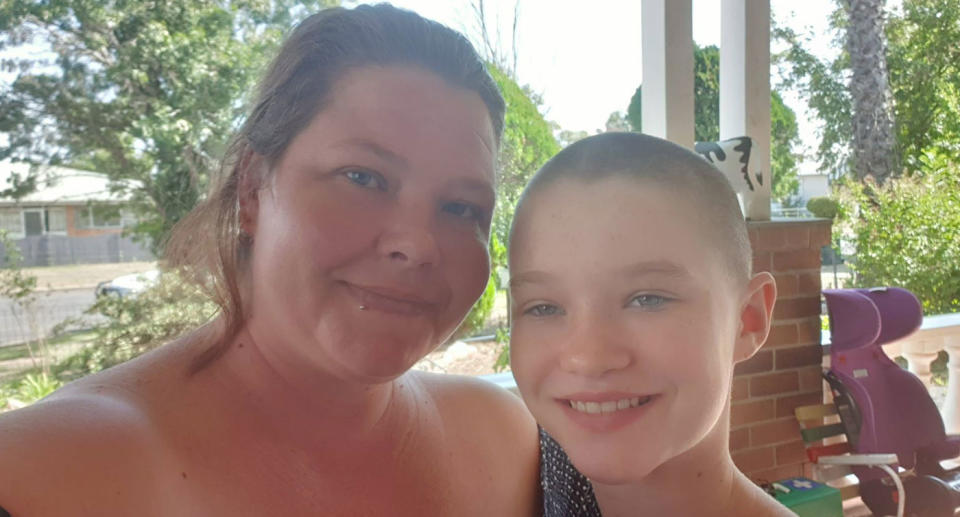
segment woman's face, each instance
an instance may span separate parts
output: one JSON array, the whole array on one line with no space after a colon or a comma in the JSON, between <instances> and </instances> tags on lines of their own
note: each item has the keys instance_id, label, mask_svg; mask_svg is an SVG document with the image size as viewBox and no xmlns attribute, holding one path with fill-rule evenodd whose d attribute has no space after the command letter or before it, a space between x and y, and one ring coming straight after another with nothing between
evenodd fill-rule
<instances>
[{"instance_id":1,"label":"woman's face","mask_svg":"<svg viewBox=\"0 0 960 517\"><path fill-rule=\"evenodd\" d=\"M244 203L244 225L253 238L250 330L258 343L282 342L293 350L296 362L326 371L336 377L378 383L399 376L454 331L484 288L489 274L487 241L494 201L495 138L487 107L475 92L452 86L431 72L408 66L371 66L349 70L336 82L323 109L292 142L252 201Z\"/></svg>"}]
</instances>

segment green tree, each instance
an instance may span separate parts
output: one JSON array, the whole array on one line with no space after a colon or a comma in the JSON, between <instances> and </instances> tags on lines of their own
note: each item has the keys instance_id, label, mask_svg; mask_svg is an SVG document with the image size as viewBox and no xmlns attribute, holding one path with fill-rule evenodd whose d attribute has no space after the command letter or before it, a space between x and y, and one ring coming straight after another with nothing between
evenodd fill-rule
<instances>
[{"instance_id":1,"label":"green tree","mask_svg":"<svg viewBox=\"0 0 960 517\"><path fill-rule=\"evenodd\" d=\"M885 34L887 42L886 58L896 138L894 163L901 166L892 170L892 175L927 173L925 161L930 154L956 154L956 146L960 139L960 64L960 4L952 0L904 0L901 9L887 13ZM777 56L787 87L797 87L823 124L817 154L821 170L830 171L832 176L840 177L853 169L854 97L845 79L853 73L849 51L845 51L832 60L820 59L805 49L811 36L803 37L786 28L776 27L774 35L787 45L787 50ZM830 19L837 43L843 48L851 24L846 9L837 8Z\"/></svg>"},{"instance_id":2,"label":"green tree","mask_svg":"<svg viewBox=\"0 0 960 517\"><path fill-rule=\"evenodd\" d=\"M895 285L906 287L918 295L927 313L960 311L960 197L960 162L956 153L960 139L960 74L958 68L960 32L960 4L952 0L904 0L900 10L891 11L886 22L887 50L886 54L897 142L894 163L902 164L882 186L870 179L862 182L848 171L854 170L853 147L853 94L845 80L851 73L850 47L833 60L820 60L805 50L806 40L789 30L778 28L775 35L787 44L787 51L780 56L787 80L797 85L824 124L818 151L821 167L844 179L839 190L841 203L835 235L856 247L850 262L855 272L856 286ZM838 42L844 42L852 23L845 8L837 8L830 20Z\"/></svg>"},{"instance_id":3,"label":"green tree","mask_svg":"<svg viewBox=\"0 0 960 517\"><path fill-rule=\"evenodd\" d=\"M210 172L216 167L227 139L245 110L241 100L289 28L303 15L331 4L333 0L275 0L270 2L185 0L174 2L59 0L7 0L0 8L0 48L32 43L51 47L56 61L48 64L42 54L30 53L4 63L8 71L18 71L17 79L0 95L0 131L7 134L10 146L0 150L0 158L41 163L61 163L106 173L115 189L129 193L140 222L133 231L155 247L167 232L203 195Z\"/></svg>"},{"instance_id":4,"label":"green tree","mask_svg":"<svg viewBox=\"0 0 960 517\"><path fill-rule=\"evenodd\" d=\"M795 113L783 103L782 97L774 90L771 94L771 146L772 198L784 201L797 192L799 181L797 177L797 166L798 154L793 150L799 143L799 134ZM697 45L694 50L694 104L695 140L701 142L715 141L719 139L719 48L714 46L701 47ZM633 131L642 131L641 100L642 84L636 90L630 101L627 111L627 118Z\"/></svg>"},{"instance_id":5,"label":"green tree","mask_svg":"<svg viewBox=\"0 0 960 517\"><path fill-rule=\"evenodd\" d=\"M799 180L797 172L798 154L793 150L799 143L799 130L795 113L785 105L779 92L771 91L771 147L772 197L785 202L799 191Z\"/></svg>"},{"instance_id":6,"label":"green tree","mask_svg":"<svg viewBox=\"0 0 960 517\"><path fill-rule=\"evenodd\" d=\"M605 124L604 130L607 132L621 131L630 131L631 129L629 121L626 116L626 114L620 111L615 111L610 114Z\"/></svg>"},{"instance_id":7,"label":"green tree","mask_svg":"<svg viewBox=\"0 0 960 517\"><path fill-rule=\"evenodd\" d=\"M908 0L903 3L903 10L890 17L887 24L889 47L887 57L897 130L897 140L900 160L907 174L926 169L924 163L931 153L955 156L960 136L960 29L960 4L952 0Z\"/></svg>"},{"instance_id":8,"label":"green tree","mask_svg":"<svg viewBox=\"0 0 960 517\"><path fill-rule=\"evenodd\" d=\"M504 130L497 168L497 205L492 224L490 241L491 275L486 290L468 315L458 334L463 335L483 329L491 312L497 294L508 287L500 283L500 272L507 267L507 255L506 246L516 204L529 179L546 161L560 150L549 123L544 119L540 111L541 99L526 87L522 87L496 64L488 63L488 69L502 91L506 106Z\"/></svg>"},{"instance_id":9,"label":"green tree","mask_svg":"<svg viewBox=\"0 0 960 517\"><path fill-rule=\"evenodd\" d=\"M540 112L540 99L527 88L519 86L515 80L497 67L490 65L489 70L502 91L506 105L504 131L498 164L498 187L497 212L494 217L493 232L502 243L506 243L515 205L522 191L532 174L560 149L548 123Z\"/></svg>"},{"instance_id":10,"label":"green tree","mask_svg":"<svg viewBox=\"0 0 960 517\"><path fill-rule=\"evenodd\" d=\"M844 79L846 72L846 59L842 57L832 61L822 60L808 51L805 46L811 36L802 37L788 27L774 26L771 35L786 45L785 50L772 57L773 61L781 65L781 88L797 90L823 123L816 152L819 170L837 178L844 176L851 168L852 103ZM831 25L836 28L845 23L842 11L838 9L831 16ZM843 47L838 35L834 42L836 46Z\"/></svg>"}]
</instances>

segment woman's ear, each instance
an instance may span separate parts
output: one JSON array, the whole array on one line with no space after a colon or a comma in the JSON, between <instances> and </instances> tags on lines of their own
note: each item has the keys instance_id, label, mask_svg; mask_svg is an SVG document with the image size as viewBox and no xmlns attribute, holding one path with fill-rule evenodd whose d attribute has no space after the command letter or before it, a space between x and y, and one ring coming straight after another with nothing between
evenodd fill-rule
<instances>
[{"instance_id":1,"label":"woman's ear","mask_svg":"<svg viewBox=\"0 0 960 517\"><path fill-rule=\"evenodd\" d=\"M772 321L772 315L777 293L776 284L772 275L767 272L760 272L753 276L749 283L739 312L740 328L736 341L734 352L734 362L741 362L753 356L766 341Z\"/></svg>"},{"instance_id":2,"label":"woman's ear","mask_svg":"<svg viewBox=\"0 0 960 517\"><path fill-rule=\"evenodd\" d=\"M238 171L237 197L238 201L238 216L239 232L251 237L256 233L257 222L259 213L259 197L263 179L265 175L263 171L264 163L262 156L251 150L241 161Z\"/></svg>"}]
</instances>

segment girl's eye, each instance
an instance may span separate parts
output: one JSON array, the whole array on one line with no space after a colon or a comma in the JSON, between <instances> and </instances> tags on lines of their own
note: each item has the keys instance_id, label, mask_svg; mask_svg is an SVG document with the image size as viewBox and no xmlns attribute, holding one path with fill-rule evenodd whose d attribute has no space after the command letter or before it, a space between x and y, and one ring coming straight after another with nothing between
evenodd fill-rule
<instances>
[{"instance_id":1,"label":"girl's eye","mask_svg":"<svg viewBox=\"0 0 960 517\"><path fill-rule=\"evenodd\" d=\"M636 296L631 300L629 305L646 309L660 309L671 300L663 296L652 294L642 294Z\"/></svg>"},{"instance_id":2,"label":"girl's eye","mask_svg":"<svg viewBox=\"0 0 960 517\"><path fill-rule=\"evenodd\" d=\"M524 311L524 314L536 317L545 317L559 315L563 313L559 307L549 304L538 304L532 307L531 307Z\"/></svg>"},{"instance_id":3,"label":"girl's eye","mask_svg":"<svg viewBox=\"0 0 960 517\"><path fill-rule=\"evenodd\" d=\"M345 172L345 176L352 182L362 187L382 190L386 190L386 181L379 175L375 173L361 170L349 170Z\"/></svg>"},{"instance_id":4,"label":"girl's eye","mask_svg":"<svg viewBox=\"0 0 960 517\"><path fill-rule=\"evenodd\" d=\"M458 218L480 221L485 220L485 212L477 206L469 203L459 202L451 202L443 205L442 210Z\"/></svg>"}]
</instances>

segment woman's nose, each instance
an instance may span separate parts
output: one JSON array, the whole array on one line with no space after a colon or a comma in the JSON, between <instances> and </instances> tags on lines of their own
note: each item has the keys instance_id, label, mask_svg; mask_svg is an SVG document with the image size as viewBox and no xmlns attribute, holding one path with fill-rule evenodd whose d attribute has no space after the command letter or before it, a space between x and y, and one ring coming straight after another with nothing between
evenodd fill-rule
<instances>
[{"instance_id":1,"label":"woman's nose","mask_svg":"<svg viewBox=\"0 0 960 517\"><path fill-rule=\"evenodd\" d=\"M628 337L619 332L613 318L590 316L575 322L576 328L571 331L567 340L563 344L560 361L560 368L569 373L587 377L599 377L611 372L625 368L631 363L631 355L628 343Z\"/></svg>"},{"instance_id":2,"label":"woman's nose","mask_svg":"<svg viewBox=\"0 0 960 517\"><path fill-rule=\"evenodd\" d=\"M429 222L423 217L407 216L389 222L378 240L377 250L380 255L394 264L401 267L429 267L434 266L438 263L440 254L437 243Z\"/></svg>"}]
</instances>

